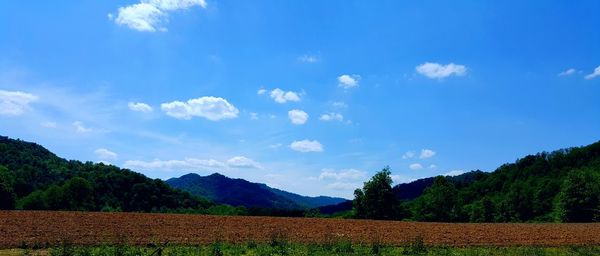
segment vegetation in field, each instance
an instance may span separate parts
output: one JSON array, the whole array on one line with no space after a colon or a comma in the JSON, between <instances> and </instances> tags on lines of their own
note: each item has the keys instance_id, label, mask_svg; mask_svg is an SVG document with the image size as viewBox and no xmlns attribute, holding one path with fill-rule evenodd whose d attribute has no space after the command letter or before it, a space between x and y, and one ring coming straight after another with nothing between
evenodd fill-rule
<instances>
[{"instance_id":1,"label":"vegetation in field","mask_svg":"<svg viewBox=\"0 0 600 256\"><path fill-rule=\"evenodd\" d=\"M78 247L68 246L63 246L41 251L37 250L22 250L19 254L13 250L14 255L42 255L63 256L110 256L114 255L125 256L151 255L170 256L198 256L255 255L257 256L300 255L328 256L333 255L354 255L358 256L375 255L454 255L458 256L465 255L470 256L483 255L504 255L515 256L550 255L557 256L596 255L600 254L600 247L563 247L553 248L531 247L473 247L461 248L439 247L428 247L417 244L411 244L399 247L376 245L363 245L353 244L347 241L340 241L335 243L320 245L315 244L309 245L283 243L273 244L256 244L251 242L236 245L218 242L204 246L176 246L154 247L118 246ZM4 251L0 251L1 256Z\"/></svg>"}]
</instances>

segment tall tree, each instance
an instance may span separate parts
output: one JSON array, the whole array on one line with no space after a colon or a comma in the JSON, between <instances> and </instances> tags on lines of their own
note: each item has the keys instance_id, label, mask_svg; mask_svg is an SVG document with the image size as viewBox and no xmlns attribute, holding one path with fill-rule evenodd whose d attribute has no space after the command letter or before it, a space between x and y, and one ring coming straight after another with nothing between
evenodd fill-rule
<instances>
[{"instance_id":1,"label":"tall tree","mask_svg":"<svg viewBox=\"0 0 600 256\"><path fill-rule=\"evenodd\" d=\"M355 197L353 204L354 206L354 213L356 218L375 219L384 219L386 220L397 219L401 216L398 215L399 209L399 202L392 190L392 185L391 172L389 167L385 167L384 169L376 174L368 181L364 183L364 187L361 189L356 189L354 193Z\"/></svg>"}]
</instances>

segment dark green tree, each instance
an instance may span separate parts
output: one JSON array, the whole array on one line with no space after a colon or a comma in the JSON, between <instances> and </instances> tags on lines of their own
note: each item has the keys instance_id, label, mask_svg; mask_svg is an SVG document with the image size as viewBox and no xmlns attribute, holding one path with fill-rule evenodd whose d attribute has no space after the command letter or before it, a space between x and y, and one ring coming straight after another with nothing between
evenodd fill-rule
<instances>
[{"instance_id":1,"label":"dark green tree","mask_svg":"<svg viewBox=\"0 0 600 256\"><path fill-rule=\"evenodd\" d=\"M392 185L391 172L389 167L385 167L384 169L376 174L368 181L364 183L364 187L361 189L356 189L354 193L355 197L353 202L354 210L354 215L356 218L373 219L385 219L383 220L399 219L399 202L392 190Z\"/></svg>"},{"instance_id":2,"label":"dark green tree","mask_svg":"<svg viewBox=\"0 0 600 256\"><path fill-rule=\"evenodd\" d=\"M16 196L14 192L13 191L11 186L5 184L4 182L0 181L0 210L11 210L15 208Z\"/></svg>"},{"instance_id":3,"label":"dark green tree","mask_svg":"<svg viewBox=\"0 0 600 256\"><path fill-rule=\"evenodd\" d=\"M600 221L600 175L597 170L589 169L583 169L581 170L572 171L568 176L562 188L559 198L559 214L564 222L585 222Z\"/></svg>"},{"instance_id":4,"label":"dark green tree","mask_svg":"<svg viewBox=\"0 0 600 256\"><path fill-rule=\"evenodd\" d=\"M414 205L414 218L421 221L433 221L446 222L453 221L457 216L459 207L457 204L457 197L458 191L453 184L449 182L444 176L438 176L430 187L428 187L420 197L415 200Z\"/></svg>"},{"instance_id":5,"label":"dark green tree","mask_svg":"<svg viewBox=\"0 0 600 256\"><path fill-rule=\"evenodd\" d=\"M68 201L66 197L65 196L63 186L52 185L47 189L45 191L45 203L50 210L70 210L70 206Z\"/></svg>"},{"instance_id":6,"label":"dark green tree","mask_svg":"<svg viewBox=\"0 0 600 256\"><path fill-rule=\"evenodd\" d=\"M44 192L40 190L36 190L25 197L21 199L21 208L25 210L44 210L48 209L48 207L46 201L45 193Z\"/></svg>"},{"instance_id":7,"label":"dark green tree","mask_svg":"<svg viewBox=\"0 0 600 256\"><path fill-rule=\"evenodd\" d=\"M93 197L93 191L92 186L89 181L84 178L80 177L74 177L65 183L62 188L65 198L68 203L68 209L73 210L92 210L93 206L92 195Z\"/></svg>"},{"instance_id":8,"label":"dark green tree","mask_svg":"<svg viewBox=\"0 0 600 256\"><path fill-rule=\"evenodd\" d=\"M490 198L486 196L482 199L470 205L469 220L471 222L493 222L494 218L495 208L493 202Z\"/></svg>"},{"instance_id":9,"label":"dark green tree","mask_svg":"<svg viewBox=\"0 0 600 256\"><path fill-rule=\"evenodd\" d=\"M0 165L0 210L10 210L15 208L16 199L16 195L13 190L14 181L14 177L10 171L4 166Z\"/></svg>"}]
</instances>

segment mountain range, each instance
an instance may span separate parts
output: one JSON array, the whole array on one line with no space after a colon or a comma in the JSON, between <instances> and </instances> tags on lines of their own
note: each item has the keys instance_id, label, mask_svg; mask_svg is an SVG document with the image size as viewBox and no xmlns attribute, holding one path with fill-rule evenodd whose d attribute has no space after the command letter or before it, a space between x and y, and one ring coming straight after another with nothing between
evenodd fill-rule
<instances>
[{"instance_id":1,"label":"mountain range","mask_svg":"<svg viewBox=\"0 0 600 256\"><path fill-rule=\"evenodd\" d=\"M302 209L315 208L327 205L332 205L347 201L347 199L323 196L314 197L304 196L273 188L261 183L255 183L242 179L235 179L216 173L206 176L190 173L177 178L166 179L166 183L175 188L189 192L194 195L205 198L217 203L226 204L234 206L256 207L263 208L296 209Z\"/></svg>"}]
</instances>

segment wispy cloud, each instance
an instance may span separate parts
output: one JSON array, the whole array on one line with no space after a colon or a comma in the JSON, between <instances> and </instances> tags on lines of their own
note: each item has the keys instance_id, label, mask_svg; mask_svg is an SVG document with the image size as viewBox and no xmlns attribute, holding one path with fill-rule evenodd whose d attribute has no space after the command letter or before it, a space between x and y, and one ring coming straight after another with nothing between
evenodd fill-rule
<instances>
[{"instance_id":1,"label":"wispy cloud","mask_svg":"<svg viewBox=\"0 0 600 256\"><path fill-rule=\"evenodd\" d=\"M114 160L117 159L118 155L118 154L105 148L100 148L94 151L94 152L97 158L104 161Z\"/></svg>"},{"instance_id":2,"label":"wispy cloud","mask_svg":"<svg viewBox=\"0 0 600 256\"><path fill-rule=\"evenodd\" d=\"M331 103L332 107L340 109L344 109L349 107L348 106L345 102L337 101Z\"/></svg>"},{"instance_id":3,"label":"wispy cloud","mask_svg":"<svg viewBox=\"0 0 600 256\"><path fill-rule=\"evenodd\" d=\"M576 73L577 71L577 70L573 68L569 68L571 69L568 69L558 74L558 76L568 76Z\"/></svg>"},{"instance_id":4,"label":"wispy cloud","mask_svg":"<svg viewBox=\"0 0 600 256\"><path fill-rule=\"evenodd\" d=\"M262 169L263 167L257 162L252 159L249 158L244 156L236 156L227 160L227 164L229 167L236 168L251 168Z\"/></svg>"},{"instance_id":5,"label":"wispy cloud","mask_svg":"<svg viewBox=\"0 0 600 256\"><path fill-rule=\"evenodd\" d=\"M319 176L319 180L363 180L367 179L367 174L366 172L355 169L343 169L339 170L331 169L323 169L320 175Z\"/></svg>"},{"instance_id":6,"label":"wispy cloud","mask_svg":"<svg viewBox=\"0 0 600 256\"><path fill-rule=\"evenodd\" d=\"M323 152L324 150L322 145L319 141L315 140L303 140L299 141L295 141L290 144L290 148L295 151L306 153L309 152Z\"/></svg>"},{"instance_id":7,"label":"wispy cloud","mask_svg":"<svg viewBox=\"0 0 600 256\"><path fill-rule=\"evenodd\" d=\"M256 169L263 169L260 163L250 158L243 156L234 156L223 162L215 159L209 159L187 158L180 160L165 160L155 159L151 161L135 160L129 160L125 161L124 166L129 169L147 171L196 171L200 170L209 171L221 171L229 168Z\"/></svg>"},{"instance_id":8,"label":"wispy cloud","mask_svg":"<svg viewBox=\"0 0 600 256\"><path fill-rule=\"evenodd\" d=\"M421 164L417 163L412 163L414 164L410 164L409 167L412 170L419 170L423 169L423 166Z\"/></svg>"},{"instance_id":9,"label":"wispy cloud","mask_svg":"<svg viewBox=\"0 0 600 256\"><path fill-rule=\"evenodd\" d=\"M117 24L122 26L126 26L132 29L143 32L168 31L164 24L168 23L169 13L178 10L188 9L194 6L199 6L206 9L207 4L205 0L142 0L141 2L127 6L117 8L119 9L116 17L112 14L108 14L108 18L112 20Z\"/></svg>"},{"instance_id":10,"label":"wispy cloud","mask_svg":"<svg viewBox=\"0 0 600 256\"><path fill-rule=\"evenodd\" d=\"M422 149L420 154L419 158L424 159L430 158L436 155L436 152L430 149Z\"/></svg>"},{"instance_id":11,"label":"wispy cloud","mask_svg":"<svg viewBox=\"0 0 600 256\"><path fill-rule=\"evenodd\" d=\"M49 121L44 122L40 123L41 126L47 128L55 128L57 127L57 123L55 122Z\"/></svg>"},{"instance_id":12,"label":"wispy cloud","mask_svg":"<svg viewBox=\"0 0 600 256\"><path fill-rule=\"evenodd\" d=\"M362 184L357 182L334 182L327 185L327 188L335 190L353 190L362 186Z\"/></svg>"},{"instance_id":13,"label":"wispy cloud","mask_svg":"<svg viewBox=\"0 0 600 256\"><path fill-rule=\"evenodd\" d=\"M153 111L153 108L149 105L145 103L139 102L129 102L128 104L128 108L133 111L147 113L149 113Z\"/></svg>"},{"instance_id":14,"label":"wispy cloud","mask_svg":"<svg viewBox=\"0 0 600 256\"><path fill-rule=\"evenodd\" d=\"M178 170L187 171L208 170L212 170L220 168L224 168L226 165L225 163L212 159L205 159L187 158L182 160L165 160L155 159L151 161L133 160L128 160L124 162L124 167L135 170L150 171L171 171Z\"/></svg>"},{"instance_id":15,"label":"wispy cloud","mask_svg":"<svg viewBox=\"0 0 600 256\"><path fill-rule=\"evenodd\" d=\"M585 76L585 80L586 79L590 80L595 78L599 76L600 76L600 66L599 66L595 68L594 72L592 72L592 73Z\"/></svg>"},{"instance_id":16,"label":"wispy cloud","mask_svg":"<svg viewBox=\"0 0 600 256\"><path fill-rule=\"evenodd\" d=\"M16 116L21 115L30 109L30 103L37 101L39 97L35 95L29 93L18 91L12 91L0 90L0 115L9 116Z\"/></svg>"},{"instance_id":17,"label":"wispy cloud","mask_svg":"<svg viewBox=\"0 0 600 256\"><path fill-rule=\"evenodd\" d=\"M343 121L344 119L343 115L339 113L335 113L334 112L330 113L324 114L320 116L319 120L324 121Z\"/></svg>"},{"instance_id":18,"label":"wispy cloud","mask_svg":"<svg viewBox=\"0 0 600 256\"><path fill-rule=\"evenodd\" d=\"M310 63L315 63L319 61L320 60L318 56L314 55L306 54L307 55L303 55L298 58L301 62Z\"/></svg>"},{"instance_id":19,"label":"wispy cloud","mask_svg":"<svg viewBox=\"0 0 600 256\"><path fill-rule=\"evenodd\" d=\"M85 126L82 121L76 121L72 123L72 125L77 133L88 133L93 131L93 129Z\"/></svg>"},{"instance_id":20,"label":"wispy cloud","mask_svg":"<svg viewBox=\"0 0 600 256\"><path fill-rule=\"evenodd\" d=\"M413 151L408 151L406 152L402 155L402 159L409 159L414 157L415 156L415 152Z\"/></svg>"},{"instance_id":21,"label":"wispy cloud","mask_svg":"<svg viewBox=\"0 0 600 256\"><path fill-rule=\"evenodd\" d=\"M253 120L257 120L259 119L258 114L259 113L254 112L250 112L249 115L250 115L250 119Z\"/></svg>"}]
</instances>

